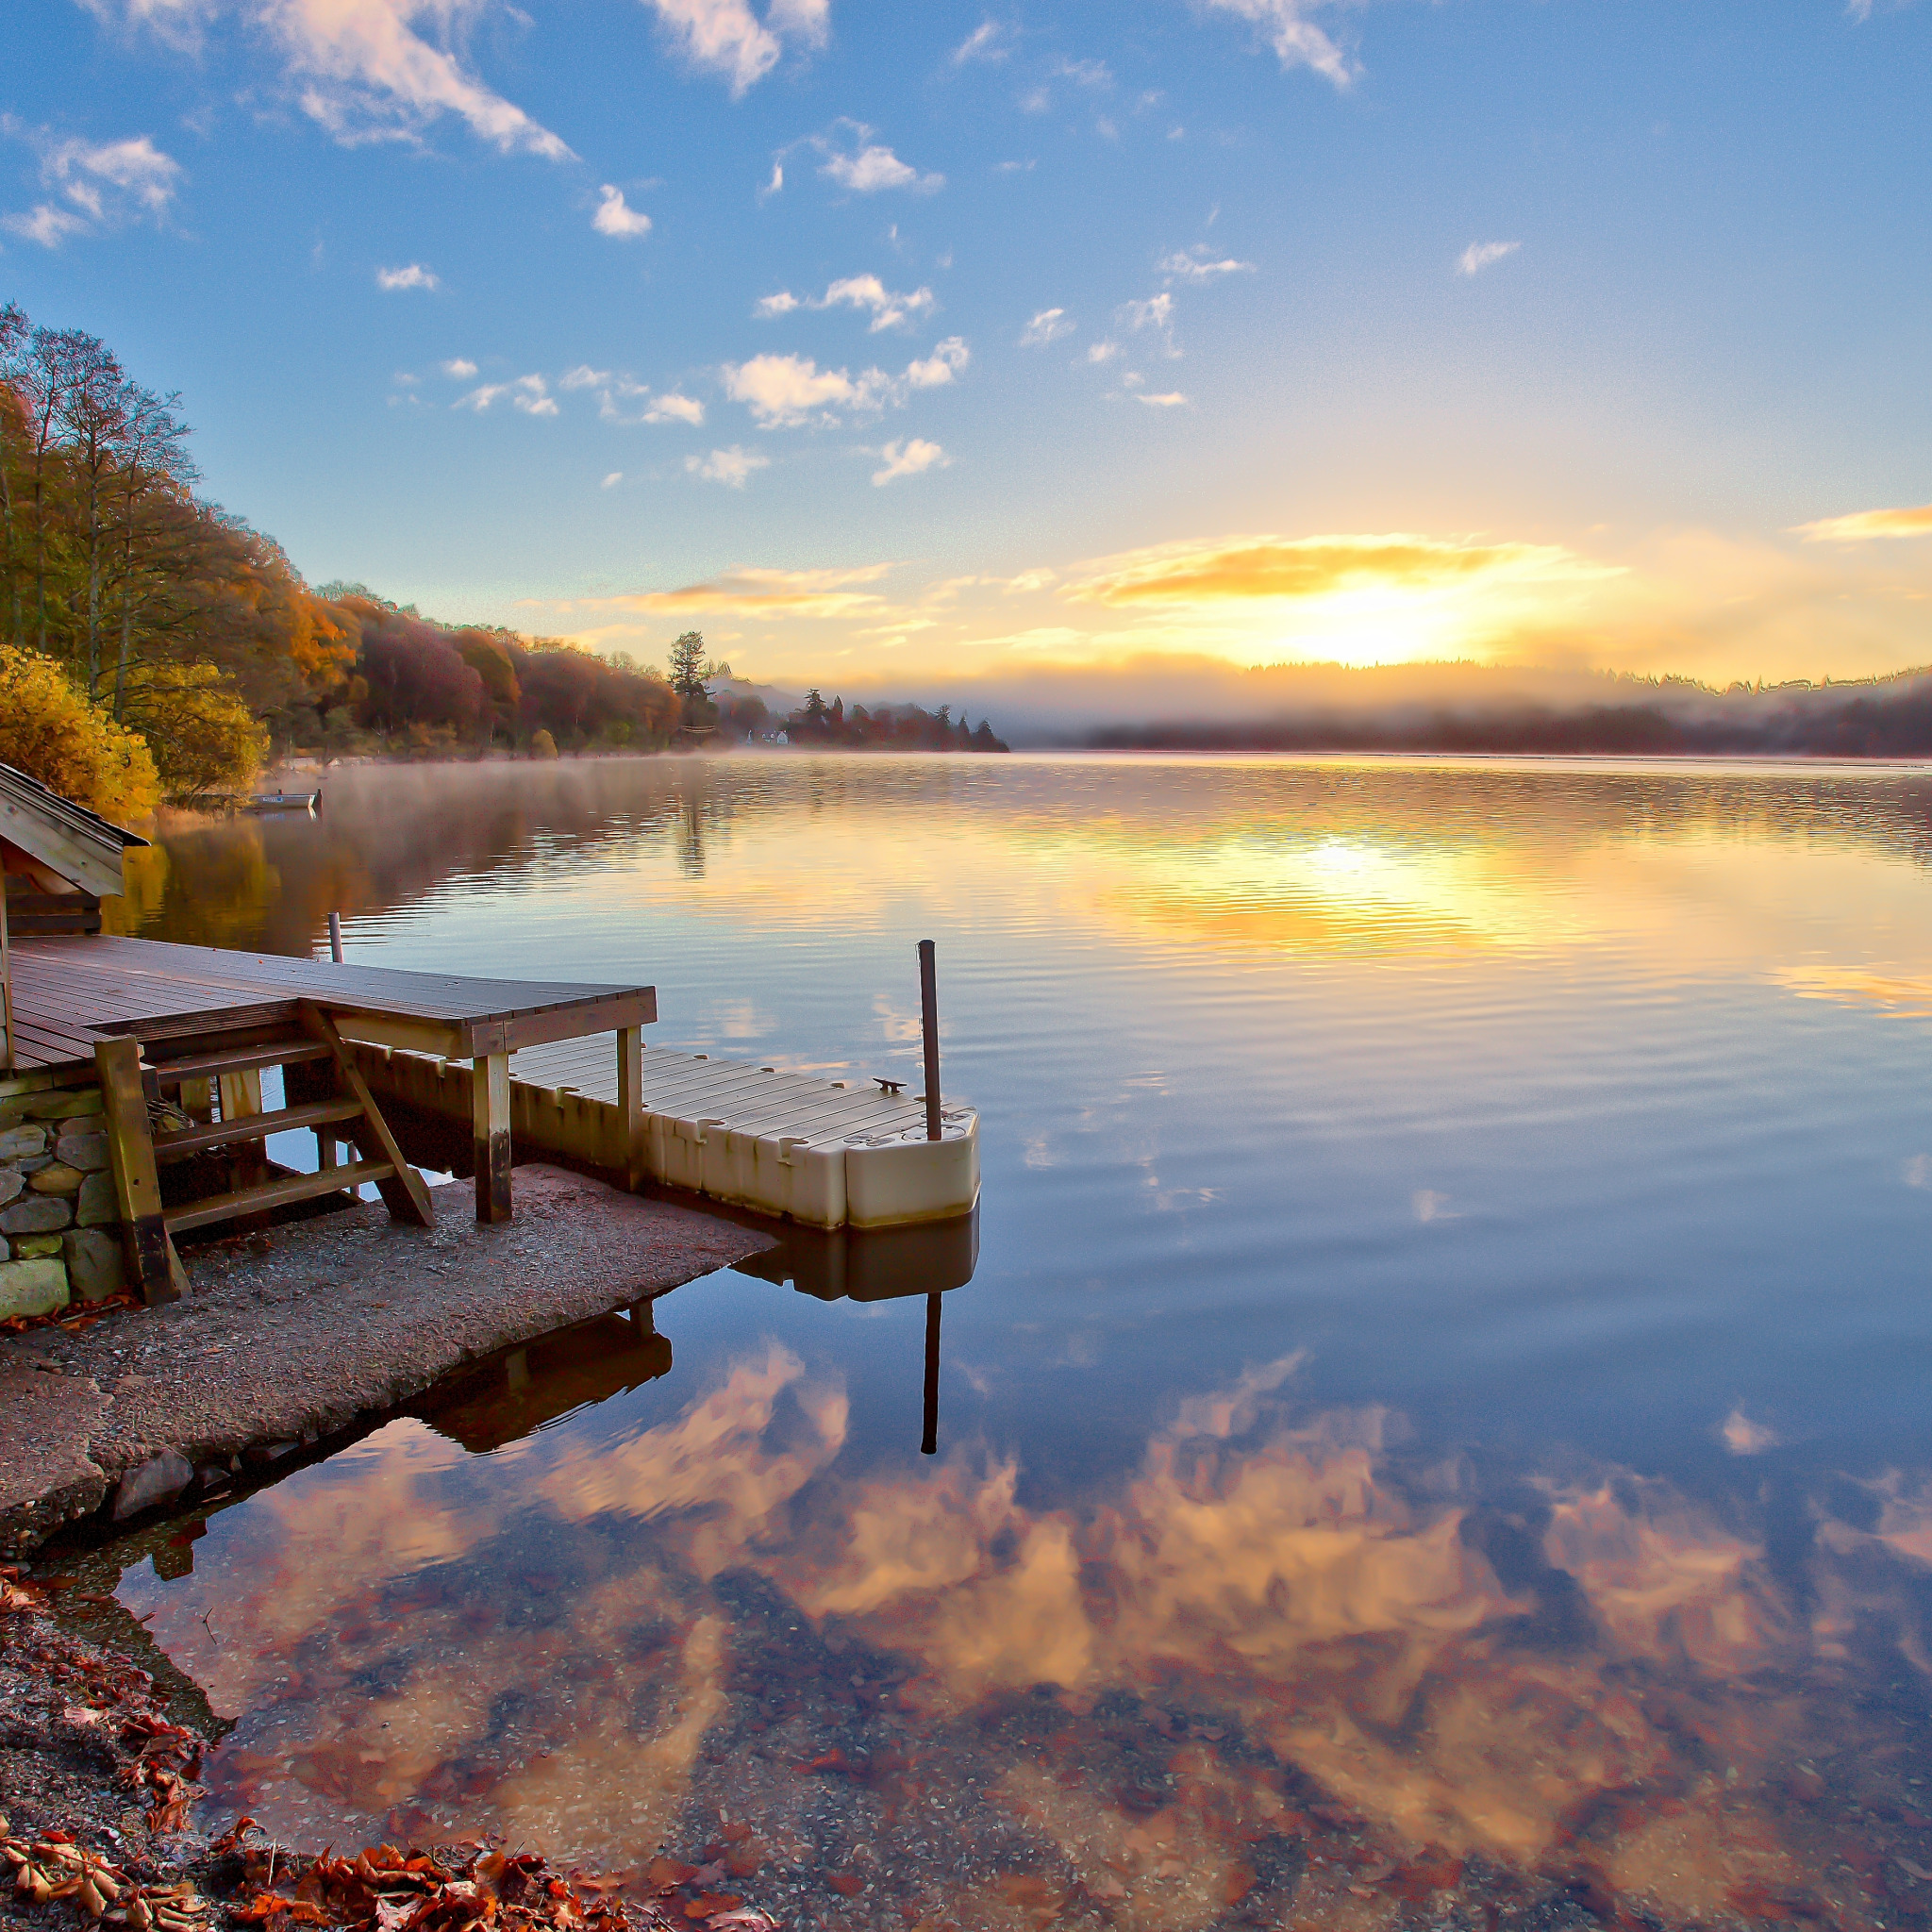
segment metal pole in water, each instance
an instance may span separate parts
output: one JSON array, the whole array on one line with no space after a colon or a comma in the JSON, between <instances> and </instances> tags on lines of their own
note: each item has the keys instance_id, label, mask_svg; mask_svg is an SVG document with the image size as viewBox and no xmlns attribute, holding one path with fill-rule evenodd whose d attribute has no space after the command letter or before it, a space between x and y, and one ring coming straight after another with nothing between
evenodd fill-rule
<instances>
[{"instance_id":1,"label":"metal pole in water","mask_svg":"<svg viewBox=\"0 0 1932 1932\"><path fill-rule=\"evenodd\" d=\"M940 1079L940 1049L936 982L936 949L932 940L919 941L922 1008L922 1024L925 1079L926 1138L934 1142L942 1139Z\"/></svg>"},{"instance_id":2,"label":"metal pole in water","mask_svg":"<svg viewBox=\"0 0 1932 1932\"><path fill-rule=\"evenodd\" d=\"M339 911L330 910L327 916L331 956L333 963L343 963L343 952Z\"/></svg>"},{"instance_id":3,"label":"metal pole in water","mask_svg":"<svg viewBox=\"0 0 1932 1932\"><path fill-rule=\"evenodd\" d=\"M937 1291L927 1295L925 1340L924 1403L924 1425L921 1453L929 1456L937 1454L941 1323L942 1295Z\"/></svg>"}]
</instances>

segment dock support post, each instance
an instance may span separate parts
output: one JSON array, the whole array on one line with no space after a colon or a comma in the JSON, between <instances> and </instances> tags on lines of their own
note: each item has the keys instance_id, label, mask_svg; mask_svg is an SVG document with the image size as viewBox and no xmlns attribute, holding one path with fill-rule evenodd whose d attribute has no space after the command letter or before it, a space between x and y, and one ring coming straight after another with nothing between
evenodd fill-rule
<instances>
[{"instance_id":1,"label":"dock support post","mask_svg":"<svg viewBox=\"0 0 1932 1932\"><path fill-rule=\"evenodd\" d=\"M927 1297L925 1334L923 1431L921 1453L927 1456L937 1455L938 1449L939 1388L942 1294L931 1291Z\"/></svg>"},{"instance_id":2,"label":"dock support post","mask_svg":"<svg viewBox=\"0 0 1932 1932\"><path fill-rule=\"evenodd\" d=\"M473 1141L477 1221L483 1223L503 1223L512 1219L510 1083L507 1053L477 1055L473 1064L472 1089Z\"/></svg>"},{"instance_id":3,"label":"dock support post","mask_svg":"<svg viewBox=\"0 0 1932 1932\"><path fill-rule=\"evenodd\" d=\"M936 947L931 940L920 941L918 950L920 965L927 1140L935 1142L942 1138L940 1077L940 1047L936 985Z\"/></svg>"},{"instance_id":4,"label":"dock support post","mask_svg":"<svg viewBox=\"0 0 1932 1932\"><path fill-rule=\"evenodd\" d=\"M623 1148L622 1165L627 1189L636 1192L643 1178L642 1111L641 1089L642 1039L641 1026L618 1029L618 1069L617 1100Z\"/></svg>"},{"instance_id":5,"label":"dock support post","mask_svg":"<svg viewBox=\"0 0 1932 1932\"><path fill-rule=\"evenodd\" d=\"M179 1299L186 1290L185 1274L166 1228L142 1074L140 1044L129 1038L98 1041L94 1052L103 1092L105 1124L129 1275L149 1306Z\"/></svg>"}]
</instances>

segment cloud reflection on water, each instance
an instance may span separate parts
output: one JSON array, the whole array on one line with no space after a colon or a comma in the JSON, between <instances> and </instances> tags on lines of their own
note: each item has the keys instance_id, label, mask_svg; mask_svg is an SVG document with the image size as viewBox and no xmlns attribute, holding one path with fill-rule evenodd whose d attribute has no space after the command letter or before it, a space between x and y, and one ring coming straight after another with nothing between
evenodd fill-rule
<instances>
[{"instance_id":1,"label":"cloud reflection on water","mask_svg":"<svg viewBox=\"0 0 1932 1932\"><path fill-rule=\"evenodd\" d=\"M1793 1764L1899 1756L1896 1721L1853 1689L1905 1663L1928 1672L1922 1593L1932 1570L1932 1480L1893 1474L1867 1487L1867 1527L1820 1509L1803 1589L1774 1579L1760 1539L1666 1483L1616 1469L1485 1491L1460 1461L1411 1462L1400 1418L1377 1408L1301 1411L1291 1356L1182 1403L1133 1470L1058 1507L1028 1507L1023 1469L981 1443L931 1466L847 1467L845 1397L837 1378L768 1343L655 1427L548 1431L477 1459L409 1421L215 1519L192 1578L127 1577L122 1591L239 1728L212 1763L219 1797L289 1836L318 1841L461 1823L600 1863L628 1863L672 1839L701 1784L813 1857L798 1767L834 1738L879 1764L921 1762L924 1787L974 1774L1061 1886L1071 1873L1126 1926L1207 1924L1257 1843L1307 1827L1309 1788L1365 1822L1392 1860L1466 1857L1518 1870L1588 1868L1674 1920L1734 1911L1740 1898L1841 1892L1847 1840L1822 1807L1792 1802ZM974 1741L1046 1685L1063 1741L1051 1760ZM1124 1709L1165 1767L1149 1797L1122 1790L1116 1754ZM825 1648L764 1682L755 1663L773 1628ZM1354 1894L1311 1866L1303 1906L1347 1917ZM992 1904L954 1901L961 1924L1003 1924ZM874 1817L882 1853L893 1857L895 1799ZM747 1607L760 1589L778 1606L754 1634ZM1883 1907L1841 1902L1847 1924Z\"/></svg>"}]
</instances>

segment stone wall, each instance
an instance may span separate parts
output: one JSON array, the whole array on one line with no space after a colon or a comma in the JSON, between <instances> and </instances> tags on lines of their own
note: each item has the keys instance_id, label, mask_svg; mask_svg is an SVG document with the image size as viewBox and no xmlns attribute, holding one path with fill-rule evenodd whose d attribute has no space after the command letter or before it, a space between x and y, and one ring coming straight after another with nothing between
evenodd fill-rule
<instances>
[{"instance_id":1,"label":"stone wall","mask_svg":"<svg viewBox=\"0 0 1932 1932\"><path fill-rule=\"evenodd\" d=\"M99 1088L28 1088L25 1082L0 1080L0 1319L51 1312L75 1301L99 1301L120 1291L125 1281L118 1216Z\"/></svg>"}]
</instances>

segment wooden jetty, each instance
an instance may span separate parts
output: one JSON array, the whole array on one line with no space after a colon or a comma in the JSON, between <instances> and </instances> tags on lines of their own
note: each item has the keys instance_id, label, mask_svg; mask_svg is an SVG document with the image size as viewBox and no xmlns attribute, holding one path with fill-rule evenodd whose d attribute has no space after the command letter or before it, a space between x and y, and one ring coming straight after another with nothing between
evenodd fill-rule
<instances>
[{"instance_id":1,"label":"wooden jetty","mask_svg":"<svg viewBox=\"0 0 1932 1932\"><path fill-rule=\"evenodd\" d=\"M858 1087L747 1063L644 1046L621 1034L615 1055L605 1041L571 1037L517 1050L508 1059L514 1138L609 1172L632 1186L654 1181L820 1228L886 1228L947 1219L971 1212L978 1192L978 1120L970 1108L941 1108L941 1138L932 1141L924 1107L869 1081ZM460 1121L471 1105L468 1070L395 1053L381 1059L363 1054L359 1060L377 1092L445 1121Z\"/></svg>"},{"instance_id":2,"label":"wooden jetty","mask_svg":"<svg viewBox=\"0 0 1932 1932\"><path fill-rule=\"evenodd\" d=\"M969 1215L978 1193L976 1116L900 1099L895 1082L856 1086L644 1046L641 1028L658 1018L655 988L471 977L103 936L97 900L116 888L123 848L142 842L0 766L0 859L33 891L32 936L11 943L0 910L0 1125L70 1151L32 1155L9 1183L17 1192L51 1165L94 1158L95 1177L62 1167L76 1197L71 1208L0 1207L0 1234L30 1221L72 1242L88 1227L119 1222L128 1274L150 1300L178 1291L181 1276L173 1237L223 1222L249 1221L372 1183L399 1218L427 1221L431 1208L412 1158L474 1172L478 1219L510 1218L515 1149L591 1167L634 1187L653 1181L826 1230L905 1227ZM271 1172L263 1142L295 1128L316 1134L316 1173ZM264 1107L261 1074L280 1067L286 1105ZM34 1233L32 1260L52 1263L48 1233Z\"/></svg>"}]
</instances>

